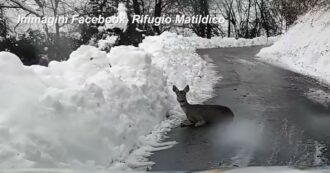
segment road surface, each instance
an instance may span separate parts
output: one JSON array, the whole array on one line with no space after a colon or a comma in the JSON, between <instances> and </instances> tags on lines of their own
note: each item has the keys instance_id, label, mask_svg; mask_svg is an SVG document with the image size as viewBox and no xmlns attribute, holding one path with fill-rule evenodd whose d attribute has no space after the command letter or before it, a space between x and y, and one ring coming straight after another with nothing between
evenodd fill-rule
<instances>
[{"instance_id":1,"label":"road surface","mask_svg":"<svg viewBox=\"0 0 330 173\"><path fill-rule=\"evenodd\" d=\"M314 80L298 74L263 63L256 60L255 56L262 47L249 47L247 48L221 48L198 50L198 53L208 61L213 61L217 66L216 70L224 77L215 88L215 97L209 100L204 104L214 104L225 105L231 108L235 115L234 123L228 125L220 124L198 128L175 128L168 135L168 141L178 141L177 145L167 150L155 152L149 159L157 164L152 166L152 171L177 170L203 170L213 168L256 166L278 166L287 165L303 167L310 166L329 165L330 155L330 112L327 106L307 97L306 94L319 90L330 94L330 90L320 85Z\"/></svg>"}]
</instances>

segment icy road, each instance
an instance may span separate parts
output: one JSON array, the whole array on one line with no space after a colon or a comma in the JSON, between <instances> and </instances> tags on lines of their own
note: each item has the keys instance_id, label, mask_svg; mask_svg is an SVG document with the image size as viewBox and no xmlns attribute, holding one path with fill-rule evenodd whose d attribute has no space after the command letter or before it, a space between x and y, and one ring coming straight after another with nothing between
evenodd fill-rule
<instances>
[{"instance_id":1,"label":"icy road","mask_svg":"<svg viewBox=\"0 0 330 173\"><path fill-rule=\"evenodd\" d=\"M311 166L330 165L330 123L329 96L330 90L319 84L313 79L257 61L255 56L262 47L250 47L248 48L220 48L199 50L198 52L203 58L217 64L217 71L224 77L215 88L215 97L209 100L204 104L216 104L225 105L231 108L236 116L234 121L230 126L218 125L196 128L175 128L169 135L168 141L178 141L177 145L170 149L156 152L149 158L157 164L152 166L152 171L175 170L200 170L214 168L233 167L287 165L298 166Z\"/></svg>"}]
</instances>

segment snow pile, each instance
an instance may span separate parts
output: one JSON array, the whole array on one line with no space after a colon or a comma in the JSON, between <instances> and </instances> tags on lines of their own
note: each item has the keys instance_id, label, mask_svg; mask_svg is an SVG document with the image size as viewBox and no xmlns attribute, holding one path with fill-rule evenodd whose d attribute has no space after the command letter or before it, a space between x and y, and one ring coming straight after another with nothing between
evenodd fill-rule
<instances>
[{"instance_id":1,"label":"snow pile","mask_svg":"<svg viewBox=\"0 0 330 173\"><path fill-rule=\"evenodd\" d=\"M121 46L112 48L109 55L93 46L82 46L72 53L67 61L58 62L54 61L50 62L49 67L35 66L30 67L24 66L17 56L7 52L0 52L0 135L0 168L39 168L122 169L136 168L152 164L146 158L151 151L168 148L175 143L160 143L167 131L181 120L175 117L181 114L171 88L172 84L180 86L191 84L192 93L197 94L193 99L204 98L199 101L208 98L214 82L210 82L214 74L204 61L194 52L194 48L191 44L181 41L181 37L174 34L166 33L157 37L149 37L141 44L141 48L129 46ZM164 120L167 114L174 115L169 119Z\"/></svg>"},{"instance_id":2,"label":"snow pile","mask_svg":"<svg viewBox=\"0 0 330 173\"><path fill-rule=\"evenodd\" d=\"M213 37L210 39L194 36L192 37L186 37L187 40L192 43L195 47L200 48L208 48L227 47L244 47L253 46L270 45L272 44L279 39L279 36L275 37L257 37L252 39L248 39L240 38L239 39L231 38L223 37L225 38L219 37Z\"/></svg>"},{"instance_id":3,"label":"snow pile","mask_svg":"<svg viewBox=\"0 0 330 173\"><path fill-rule=\"evenodd\" d=\"M51 62L48 69L38 66L28 68L23 66L17 57L8 53L1 53L1 68L1 79L2 83L0 93L3 98L0 105L1 109L1 136L0 167L105 167L112 163L122 161L138 143L139 137L147 134L153 129L154 125L160 123L168 110L166 80L161 71L150 65L150 56L140 49L132 47L117 47L108 55L91 46L83 46L71 54L69 61L59 62ZM108 65L113 61L112 68ZM132 62L133 58L138 59Z\"/></svg>"},{"instance_id":4,"label":"snow pile","mask_svg":"<svg viewBox=\"0 0 330 173\"><path fill-rule=\"evenodd\" d=\"M258 55L261 60L265 61L296 72L316 78L322 82L330 84L330 13L328 7L315 9L300 18L294 26L290 28L288 32L277 42L273 46L262 49Z\"/></svg>"},{"instance_id":5,"label":"snow pile","mask_svg":"<svg viewBox=\"0 0 330 173\"><path fill-rule=\"evenodd\" d=\"M212 96L212 88L218 80L219 78L214 70L212 64L208 64L206 61L202 60L196 52L196 46L186 39L183 36L168 32L164 32L161 36L151 36L146 38L139 46L140 47L152 55L152 62L158 67L164 70L165 75L168 79L168 86L176 85L179 89L183 89L186 85L190 85L190 92L188 92L188 101L196 103L204 101Z\"/></svg>"}]
</instances>

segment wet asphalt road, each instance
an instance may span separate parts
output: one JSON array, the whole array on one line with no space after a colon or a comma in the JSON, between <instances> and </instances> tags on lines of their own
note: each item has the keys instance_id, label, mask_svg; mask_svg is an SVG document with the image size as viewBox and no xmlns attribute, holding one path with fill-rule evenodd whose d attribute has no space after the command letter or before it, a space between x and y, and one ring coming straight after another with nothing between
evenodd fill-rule
<instances>
[{"instance_id":1,"label":"wet asphalt road","mask_svg":"<svg viewBox=\"0 0 330 173\"><path fill-rule=\"evenodd\" d=\"M330 165L330 137L330 110L326 107L309 99L305 95L312 89L319 89L329 93L329 90L310 78L257 61L255 56L262 47L251 47L247 48L220 48L199 50L198 53L208 61L213 61L217 66L216 70L224 77L215 88L215 97L209 100L204 104L214 104L225 105L231 108L235 115L234 123L228 125L220 124L198 128L175 128L168 135L168 141L178 141L177 145L167 150L155 152L150 158L156 164L152 166L152 171L177 170L201 170L213 168L257 166L277 166L288 165L300 167L326 165Z\"/></svg>"}]
</instances>

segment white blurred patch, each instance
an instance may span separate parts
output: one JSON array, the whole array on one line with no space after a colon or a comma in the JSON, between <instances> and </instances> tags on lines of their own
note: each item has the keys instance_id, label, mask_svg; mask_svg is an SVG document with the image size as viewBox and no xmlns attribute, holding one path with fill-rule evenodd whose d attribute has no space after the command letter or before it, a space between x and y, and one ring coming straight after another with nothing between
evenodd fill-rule
<instances>
[{"instance_id":1,"label":"white blurred patch","mask_svg":"<svg viewBox=\"0 0 330 173\"><path fill-rule=\"evenodd\" d=\"M232 162L231 160L232 165L237 165L235 166L243 167L248 166L250 162L254 155L255 150L260 146L262 138L263 128L264 130L264 125L254 121L250 120L241 120L239 121L233 122L233 123L229 125L221 135L222 136L218 138L221 139L223 145L229 146L237 148L235 156L231 158Z\"/></svg>"}]
</instances>

